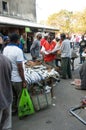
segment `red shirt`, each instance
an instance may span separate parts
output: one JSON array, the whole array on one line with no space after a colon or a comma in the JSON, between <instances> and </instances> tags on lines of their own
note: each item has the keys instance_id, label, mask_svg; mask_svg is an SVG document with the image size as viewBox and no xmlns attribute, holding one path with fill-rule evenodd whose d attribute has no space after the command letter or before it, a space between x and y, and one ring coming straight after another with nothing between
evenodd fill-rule
<instances>
[{"instance_id":1,"label":"red shirt","mask_svg":"<svg viewBox=\"0 0 86 130\"><path fill-rule=\"evenodd\" d=\"M57 44L53 41L50 43L49 43L46 41L45 40L44 46L46 51L52 51L56 45ZM52 60L56 59L56 54L49 54L44 56L44 60L45 62L54 61Z\"/></svg>"},{"instance_id":2,"label":"red shirt","mask_svg":"<svg viewBox=\"0 0 86 130\"><path fill-rule=\"evenodd\" d=\"M40 46L44 46L43 45L46 41L45 37L44 39L43 37L40 42Z\"/></svg>"}]
</instances>

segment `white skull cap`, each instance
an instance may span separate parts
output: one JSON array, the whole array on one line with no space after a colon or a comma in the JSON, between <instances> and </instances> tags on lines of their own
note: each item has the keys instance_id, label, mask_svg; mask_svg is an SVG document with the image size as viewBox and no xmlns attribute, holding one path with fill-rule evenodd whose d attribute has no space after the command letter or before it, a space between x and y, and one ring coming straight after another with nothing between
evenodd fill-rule
<instances>
[{"instance_id":1,"label":"white skull cap","mask_svg":"<svg viewBox=\"0 0 86 130\"><path fill-rule=\"evenodd\" d=\"M37 32L36 35L36 37L41 34L41 32Z\"/></svg>"}]
</instances>

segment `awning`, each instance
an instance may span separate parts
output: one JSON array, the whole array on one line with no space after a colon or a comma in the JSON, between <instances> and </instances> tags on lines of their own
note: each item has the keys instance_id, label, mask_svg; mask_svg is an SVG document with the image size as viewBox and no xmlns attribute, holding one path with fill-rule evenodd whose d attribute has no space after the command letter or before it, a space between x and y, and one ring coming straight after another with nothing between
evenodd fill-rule
<instances>
[{"instance_id":1,"label":"awning","mask_svg":"<svg viewBox=\"0 0 86 130\"><path fill-rule=\"evenodd\" d=\"M55 31L59 31L60 30L52 27L51 27L39 24L32 22L31 22L27 20L20 19L11 17L4 16L0 16L0 25L15 25L23 27L31 27L43 29L47 29Z\"/></svg>"}]
</instances>

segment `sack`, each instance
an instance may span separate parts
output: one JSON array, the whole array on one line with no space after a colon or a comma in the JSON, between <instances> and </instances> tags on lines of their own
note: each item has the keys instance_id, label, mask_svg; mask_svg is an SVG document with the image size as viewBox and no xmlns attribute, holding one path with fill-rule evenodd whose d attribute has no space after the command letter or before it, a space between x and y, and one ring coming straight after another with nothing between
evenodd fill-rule
<instances>
[{"instance_id":1,"label":"sack","mask_svg":"<svg viewBox=\"0 0 86 130\"><path fill-rule=\"evenodd\" d=\"M34 109L32 102L32 101L28 92L27 88L23 88L20 98L18 106L18 117L20 118L27 115L33 114L35 112Z\"/></svg>"}]
</instances>

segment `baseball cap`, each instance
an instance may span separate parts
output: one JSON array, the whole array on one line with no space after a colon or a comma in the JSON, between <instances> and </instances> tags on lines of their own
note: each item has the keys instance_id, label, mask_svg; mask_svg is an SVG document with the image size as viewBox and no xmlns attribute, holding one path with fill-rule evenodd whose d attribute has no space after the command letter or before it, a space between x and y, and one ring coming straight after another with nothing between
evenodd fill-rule
<instances>
[{"instance_id":1,"label":"baseball cap","mask_svg":"<svg viewBox=\"0 0 86 130\"><path fill-rule=\"evenodd\" d=\"M4 41L9 40L9 37L7 36L5 36L3 37Z\"/></svg>"}]
</instances>

